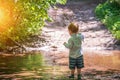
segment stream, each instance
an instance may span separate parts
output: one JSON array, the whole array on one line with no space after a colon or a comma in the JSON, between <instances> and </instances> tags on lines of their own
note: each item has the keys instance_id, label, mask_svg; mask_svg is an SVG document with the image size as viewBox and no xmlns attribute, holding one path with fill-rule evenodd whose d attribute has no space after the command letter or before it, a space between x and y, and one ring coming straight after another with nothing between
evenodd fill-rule
<instances>
[{"instance_id":1,"label":"stream","mask_svg":"<svg viewBox=\"0 0 120 80\"><path fill-rule=\"evenodd\" d=\"M46 61L48 58L45 57L45 55L43 56L44 53L36 52L32 53L20 54L1 54L0 57L0 80L69 80L67 77L68 74L70 73L68 67L68 56L64 57L66 56L64 55L68 53L60 53L54 55L55 57L55 62L51 63L51 65L47 64L52 60L52 55L50 52L51 55L48 55L49 57L49 61L46 62ZM82 75L83 75L82 79L85 80L89 79L90 80L96 79L101 80L119 80L120 78L120 58L119 51L107 52L101 52L101 55L100 52L96 53L91 51L91 52L88 53L87 51L85 52L84 53L84 57L85 67L82 71ZM59 56L55 56L58 55L59 54Z\"/></svg>"}]
</instances>

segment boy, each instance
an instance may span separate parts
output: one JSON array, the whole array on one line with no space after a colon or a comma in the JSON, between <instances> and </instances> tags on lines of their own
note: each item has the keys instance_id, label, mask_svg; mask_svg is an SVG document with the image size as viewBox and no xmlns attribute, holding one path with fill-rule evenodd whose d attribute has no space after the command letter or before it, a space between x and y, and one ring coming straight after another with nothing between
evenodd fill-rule
<instances>
[{"instance_id":1,"label":"boy","mask_svg":"<svg viewBox=\"0 0 120 80\"><path fill-rule=\"evenodd\" d=\"M78 33L79 29L79 26L77 26L73 23L72 23L68 26L68 30L71 37L70 38L68 41L68 43L64 42L64 46L69 49L69 67L71 71L71 76L70 74L69 78L74 78L75 67L76 69L77 67L78 80L81 80L81 68L85 67L84 66L83 59L83 55L81 51L82 40L84 39L83 35L80 34L82 33Z\"/></svg>"}]
</instances>

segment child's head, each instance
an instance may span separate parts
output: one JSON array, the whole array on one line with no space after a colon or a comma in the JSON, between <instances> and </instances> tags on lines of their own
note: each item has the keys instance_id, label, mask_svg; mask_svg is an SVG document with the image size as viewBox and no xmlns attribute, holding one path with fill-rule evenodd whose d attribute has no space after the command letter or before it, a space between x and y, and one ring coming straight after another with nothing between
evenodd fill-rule
<instances>
[{"instance_id":1,"label":"child's head","mask_svg":"<svg viewBox=\"0 0 120 80\"><path fill-rule=\"evenodd\" d=\"M70 25L68 27L69 33L70 35L74 33L78 33L79 29L79 26L77 25L74 24L76 23L70 23Z\"/></svg>"}]
</instances>

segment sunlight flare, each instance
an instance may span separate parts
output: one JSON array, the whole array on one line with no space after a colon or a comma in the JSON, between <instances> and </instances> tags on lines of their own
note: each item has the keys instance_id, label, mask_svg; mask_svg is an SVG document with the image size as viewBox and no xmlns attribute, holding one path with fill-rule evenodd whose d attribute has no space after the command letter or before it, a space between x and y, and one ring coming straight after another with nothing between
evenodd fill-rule
<instances>
[{"instance_id":1,"label":"sunlight flare","mask_svg":"<svg viewBox=\"0 0 120 80\"><path fill-rule=\"evenodd\" d=\"M0 8L0 24L2 24L4 22L5 18L5 11L4 10Z\"/></svg>"},{"instance_id":2,"label":"sunlight flare","mask_svg":"<svg viewBox=\"0 0 120 80\"><path fill-rule=\"evenodd\" d=\"M3 19L4 13L0 8L0 21Z\"/></svg>"}]
</instances>

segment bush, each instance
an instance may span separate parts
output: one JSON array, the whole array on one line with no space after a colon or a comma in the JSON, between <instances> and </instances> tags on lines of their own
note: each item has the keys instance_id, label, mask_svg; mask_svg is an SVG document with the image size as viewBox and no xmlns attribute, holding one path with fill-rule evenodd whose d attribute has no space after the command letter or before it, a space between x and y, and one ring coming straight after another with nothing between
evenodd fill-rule
<instances>
[{"instance_id":1,"label":"bush","mask_svg":"<svg viewBox=\"0 0 120 80\"><path fill-rule=\"evenodd\" d=\"M47 12L50 6L52 6L58 3L65 4L66 0L6 0L8 1L4 0L0 0L0 10L1 15L3 15L2 13L4 12L4 17L5 19L4 20L0 20L0 48L5 48L7 46L11 46L16 45L13 43L17 42L21 43L22 42L26 39L31 35L39 33L39 32L42 28L44 26L44 22L47 20L49 20L49 17ZM4 19L2 18L1 17L0 15L0 18L1 19Z\"/></svg>"},{"instance_id":2,"label":"bush","mask_svg":"<svg viewBox=\"0 0 120 80\"><path fill-rule=\"evenodd\" d=\"M96 8L95 12L97 17L106 25L108 29L112 32L116 39L120 40L120 34L119 36L120 30L120 4L119 6L118 2L115 2L118 0L114 1L116 0L108 0L103 4L99 4Z\"/></svg>"},{"instance_id":3,"label":"bush","mask_svg":"<svg viewBox=\"0 0 120 80\"><path fill-rule=\"evenodd\" d=\"M120 39L120 21L116 22L112 27L113 27L113 31L112 32L117 39ZM119 17L120 17L120 16L119 15Z\"/></svg>"},{"instance_id":4,"label":"bush","mask_svg":"<svg viewBox=\"0 0 120 80\"><path fill-rule=\"evenodd\" d=\"M120 5L120 0L115 0L119 5Z\"/></svg>"}]
</instances>

